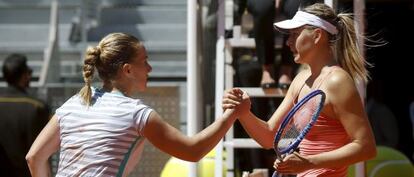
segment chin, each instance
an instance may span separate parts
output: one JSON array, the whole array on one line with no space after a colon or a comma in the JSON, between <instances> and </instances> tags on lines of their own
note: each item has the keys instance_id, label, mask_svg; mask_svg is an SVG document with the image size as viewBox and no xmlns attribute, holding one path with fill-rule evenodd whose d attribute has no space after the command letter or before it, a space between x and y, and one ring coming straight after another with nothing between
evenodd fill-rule
<instances>
[{"instance_id":1,"label":"chin","mask_svg":"<svg viewBox=\"0 0 414 177\"><path fill-rule=\"evenodd\" d=\"M145 85L138 88L139 93L140 92L142 92L146 90L147 89L147 85Z\"/></svg>"},{"instance_id":2,"label":"chin","mask_svg":"<svg viewBox=\"0 0 414 177\"><path fill-rule=\"evenodd\" d=\"M294 58L294 62L298 64L301 64L301 58L297 55L295 55Z\"/></svg>"}]
</instances>

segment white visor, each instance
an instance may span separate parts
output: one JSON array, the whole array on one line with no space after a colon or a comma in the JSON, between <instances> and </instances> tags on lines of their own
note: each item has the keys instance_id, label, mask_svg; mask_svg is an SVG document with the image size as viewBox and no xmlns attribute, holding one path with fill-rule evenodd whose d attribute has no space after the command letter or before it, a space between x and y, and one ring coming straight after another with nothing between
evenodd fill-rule
<instances>
[{"instance_id":1,"label":"white visor","mask_svg":"<svg viewBox=\"0 0 414 177\"><path fill-rule=\"evenodd\" d=\"M321 28L334 35L338 33L338 31L336 27L330 23L314 15L306 12L300 11L298 11L292 19L288 20L281 21L273 24L278 29L292 29L300 27L304 25L309 25Z\"/></svg>"}]
</instances>

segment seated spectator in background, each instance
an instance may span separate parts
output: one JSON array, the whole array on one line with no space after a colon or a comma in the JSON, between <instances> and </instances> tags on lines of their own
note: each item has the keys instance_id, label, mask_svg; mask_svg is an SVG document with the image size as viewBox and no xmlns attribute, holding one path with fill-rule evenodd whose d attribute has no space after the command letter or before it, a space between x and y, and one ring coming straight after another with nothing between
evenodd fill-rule
<instances>
[{"instance_id":1,"label":"seated spectator in background","mask_svg":"<svg viewBox=\"0 0 414 177\"><path fill-rule=\"evenodd\" d=\"M377 145L382 145L390 147L397 149L397 147L399 136L398 126L395 115L392 112L388 106L384 104L383 99L382 83L378 80L372 80L367 87L367 98L366 111L368 115L372 128L375 138Z\"/></svg>"},{"instance_id":2,"label":"seated spectator in background","mask_svg":"<svg viewBox=\"0 0 414 177\"><path fill-rule=\"evenodd\" d=\"M273 84L276 82L273 78L272 73L275 57L274 44L275 46L275 34L273 30L273 26L275 11L275 2L272 0L236 0L235 2L237 11L235 15L234 23L237 25L242 24L243 13L244 14L248 12L252 15L253 19L253 35L255 40L256 48L256 55L258 60L261 65L261 74L258 79L260 80L258 86L261 84Z\"/></svg>"},{"instance_id":3,"label":"seated spectator in background","mask_svg":"<svg viewBox=\"0 0 414 177\"><path fill-rule=\"evenodd\" d=\"M25 156L37 136L49 120L49 109L44 103L37 99L28 95L27 91L31 78L32 70L28 67L26 56L18 54L12 54L5 59L2 70L3 72L3 76L8 83L8 87L0 92L0 135L0 177L25 177L30 176L30 173L26 163Z\"/></svg>"}]
</instances>

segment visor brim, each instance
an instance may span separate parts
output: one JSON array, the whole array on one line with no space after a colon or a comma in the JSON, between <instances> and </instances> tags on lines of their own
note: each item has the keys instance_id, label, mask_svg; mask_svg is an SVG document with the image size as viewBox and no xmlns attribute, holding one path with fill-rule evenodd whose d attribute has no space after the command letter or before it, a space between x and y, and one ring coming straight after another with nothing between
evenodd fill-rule
<instances>
[{"instance_id":1,"label":"visor brim","mask_svg":"<svg viewBox=\"0 0 414 177\"><path fill-rule=\"evenodd\" d=\"M285 33L287 33L287 30L298 28L305 25L304 23L292 20L286 20L282 21L274 23L274 28L279 31Z\"/></svg>"}]
</instances>

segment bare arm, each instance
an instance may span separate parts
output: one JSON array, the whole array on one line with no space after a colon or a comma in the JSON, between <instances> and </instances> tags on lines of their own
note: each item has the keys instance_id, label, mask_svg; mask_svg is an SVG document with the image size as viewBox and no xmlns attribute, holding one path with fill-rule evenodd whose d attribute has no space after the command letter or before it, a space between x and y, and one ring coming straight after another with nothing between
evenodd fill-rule
<instances>
[{"instance_id":1,"label":"bare arm","mask_svg":"<svg viewBox=\"0 0 414 177\"><path fill-rule=\"evenodd\" d=\"M293 101L295 94L300 86L302 86L303 79L306 75L303 71L294 79L285 97L282 102L272 116L267 122L260 119L248 110L240 111L241 116L240 116L239 120L243 127L250 136L264 148L269 149L273 147L273 142L274 136L283 118L287 113L293 106ZM223 100L223 109L231 108L231 105L237 103L233 94L233 90L230 90L225 93Z\"/></svg>"},{"instance_id":2,"label":"bare arm","mask_svg":"<svg viewBox=\"0 0 414 177\"><path fill-rule=\"evenodd\" d=\"M152 112L149 119L147 124L144 129L143 133L146 138L155 146L161 150L171 155L184 160L191 161L198 161L204 156L213 148L214 148L219 141L225 134L232 125L236 119L235 111L233 109L225 111L222 117L200 132L195 135L191 137L186 136L178 130L161 119L159 115L155 112ZM240 106L246 106L246 109L250 109L250 105L244 104Z\"/></svg>"},{"instance_id":3,"label":"bare arm","mask_svg":"<svg viewBox=\"0 0 414 177\"><path fill-rule=\"evenodd\" d=\"M344 71L342 71L330 77L327 83L327 95L329 95L329 100L333 107L334 113L341 122L351 141L344 146L336 150L319 154L314 156L309 157L310 162L316 166L313 168L325 167L344 166L352 164L356 162L363 161L375 157L376 153L376 147L374 137L366 114L363 107L360 97L353 81Z\"/></svg>"},{"instance_id":4,"label":"bare arm","mask_svg":"<svg viewBox=\"0 0 414 177\"><path fill-rule=\"evenodd\" d=\"M32 176L35 177L48 177L52 176L51 173L51 169L48 160L51 155L59 149L60 140L59 135L59 128L56 116L53 116L45 127L38 136L32 145L26 157L27 162Z\"/></svg>"},{"instance_id":5,"label":"bare arm","mask_svg":"<svg viewBox=\"0 0 414 177\"><path fill-rule=\"evenodd\" d=\"M243 114L239 119L240 123L248 134L265 149L269 149L273 148L273 142L274 136L280 124L282 119L290 109L292 104L287 95L272 116L267 122L262 120L249 111L247 114Z\"/></svg>"}]
</instances>

